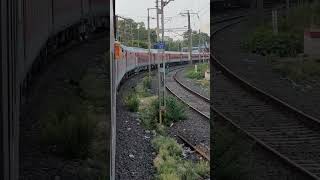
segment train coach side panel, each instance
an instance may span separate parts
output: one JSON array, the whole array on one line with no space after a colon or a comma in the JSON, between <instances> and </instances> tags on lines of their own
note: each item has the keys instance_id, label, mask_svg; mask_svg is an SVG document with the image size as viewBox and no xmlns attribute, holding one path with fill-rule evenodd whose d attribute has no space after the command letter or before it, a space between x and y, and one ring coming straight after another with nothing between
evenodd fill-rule
<instances>
[{"instance_id":1,"label":"train coach side panel","mask_svg":"<svg viewBox=\"0 0 320 180\"><path fill-rule=\"evenodd\" d=\"M92 14L95 16L107 16L109 15L110 1L111 0L91 0L91 6Z\"/></svg>"},{"instance_id":2,"label":"train coach side panel","mask_svg":"<svg viewBox=\"0 0 320 180\"><path fill-rule=\"evenodd\" d=\"M25 35L24 33L25 39L25 61L24 74L28 71L34 60L39 53L40 49L44 46L49 36L50 31L51 17L51 0L27 0L25 3L25 17L24 21L25 29Z\"/></svg>"},{"instance_id":3,"label":"train coach side panel","mask_svg":"<svg viewBox=\"0 0 320 180\"><path fill-rule=\"evenodd\" d=\"M56 33L71 26L80 21L82 14L81 16L82 7L81 9L82 4L82 0L53 0L53 12L54 18L53 16L54 29L54 33Z\"/></svg>"}]
</instances>

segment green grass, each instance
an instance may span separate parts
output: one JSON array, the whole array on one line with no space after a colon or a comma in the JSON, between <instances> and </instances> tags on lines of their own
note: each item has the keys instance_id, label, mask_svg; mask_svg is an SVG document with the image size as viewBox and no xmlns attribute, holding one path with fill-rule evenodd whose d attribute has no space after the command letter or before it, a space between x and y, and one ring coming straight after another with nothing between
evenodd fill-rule
<instances>
[{"instance_id":1,"label":"green grass","mask_svg":"<svg viewBox=\"0 0 320 180\"><path fill-rule=\"evenodd\" d=\"M197 71L195 71L195 67L193 66L188 68L186 72L186 76L191 79L195 79L199 80L204 78L205 76L205 72L208 68L208 64L206 63L202 64L197 64Z\"/></svg>"},{"instance_id":2,"label":"green grass","mask_svg":"<svg viewBox=\"0 0 320 180\"><path fill-rule=\"evenodd\" d=\"M195 180L205 176L208 176L209 172L209 163L201 161L197 163L194 163L188 160L182 159L182 146L177 143L173 138L162 136L158 136L153 139L152 143L154 147L158 153L157 157L154 160L154 164L156 168L157 172L156 178L160 180L165 180L186 179Z\"/></svg>"},{"instance_id":3,"label":"green grass","mask_svg":"<svg viewBox=\"0 0 320 180\"><path fill-rule=\"evenodd\" d=\"M181 120L182 120L186 119L185 106L185 105L176 98L172 96L168 96L166 99L166 110L164 116L164 124L168 126L172 123L177 122Z\"/></svg>"},{"instance_id":4,"label":"green grass","mask_svg":"<svg viewBox=\"0 0 320 180\"><path fill-rule=\"evenodd\" d=\"M172 96L168 96L167 98L166 96L166 110L164 114L163 121L163 125L166 126L170 126L171 124L172 123L180 121L186 119L186 115L185 110L186 110L185 105ZM143 106L144 107L139 110L140 117L145 128L149 129L153 129L155 130L157 129L157 125L159 122L159 102L158 98L151 98L152 100L146 102Z\"/></svg>"},{"instance_id":5,"label":"green grass","mask_svg":"<svg viewBox=\"0 0 320 180\"><path fill-rule=\"evenodd\" d=\"M220 128L216 128L214 134L215 144L215 148L213 149L214 159L213 166L215 179L224 180L244 180L249 179L250 169L250 154L252 151L252 144L242 139L242 137L239 137L237 133L230 130L229 128L215 124Z\"/></svg>"},{"instance_id":6,"label":"green grass","mask_svg":"<svg viewBox=\"0 0 320 180\"><path fill-rule=\"evenodd\" d=\"M157 98L154 98L148 101L144 102L143 107L145 108L141 108L139 111L140 117L142 124L146 129L150 129L151 130L156 129L158 123L159 115L159 102Z\"/></svg>"},{"instance_id":7,"label":"green grass","mask_svg":"<svg viewBox=\"0 0 320 180\"><path fill-rule=\"evenodd\" d=\"M87 110L84 105L80 104L77 105L69 102L70 103L66 103L61 105L61 107L54 112L48 114L45 119L42 120L41 125L41 141L43 145L55 147L54 153L55 153L69 159L78 158L84 158L88 157L89 153L89 149L94 136L94 129L97 123L93 120L88 118Z\"/></svg>"},{"instance_id":8,"label":"green grass","mask_svg":"<svg viewBox=\"0 0 320 180\"><path fill-rule=\"evenodd\" d=\"M308 59L304 59L300 60L296 59L295 60L287 61L279 61L275 62L273 67L275 71L280 73L284 76L290 79L298 82L303 80L314 79L319 79L320 77L320 60Z\"/></svg>"},{"instance_id":9,"label":"green grass","mask_svg":"<svg viewBox=\"0 0 320 180\"><path fill-rule=\"evenodd\" d=\"M310 27L312 23L320 25L320 8L319 3L298 7L292 8L289 13L289 18L283 17L279 17L279 31L278 35L274 35L272 31L272 26L270 22L258 27L252 32L248 32L248 39L242 43L244 49L248 51L262 55L269 55L281 57L293 57L303 52L303 42L304 30Z\"/></svg>"},{"instance_id":10,"label":"green grass","mask_svg":"<svg viewBox=\"0 0 320 180\"><path fill-rule=\"evenodd\" d=\"M124 100L126 106L128 107L129 111L133 112L137 112L139 108L140 102L138 96L135 92L130 92L132 93L128 93L130 94L126 96Z\"/></svg>"},{"instance_id":11,"label":"green grass","mask_svg":"<svg viewBox=\"0 0 320 180\"><path fill-rule=\"evenodd\" d=\"M151 78L150 78L147 76L143 78L143 82L141 83L143 83L143 87L146 89L151 89Z\"/></svg>"}]
</instances>

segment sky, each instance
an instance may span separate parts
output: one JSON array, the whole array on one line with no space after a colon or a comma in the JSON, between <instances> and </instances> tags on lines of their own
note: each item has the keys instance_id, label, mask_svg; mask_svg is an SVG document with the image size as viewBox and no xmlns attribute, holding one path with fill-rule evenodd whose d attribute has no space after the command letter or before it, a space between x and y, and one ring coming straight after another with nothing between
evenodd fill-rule
<instances>
[{"instance_id":1,"label":"sky","mask_svg":"<svg viewBox=\"0 0 320 180\"><path fill-rule=\"evenodd\" d=\"M164 7L165 25L165 29L180 28L186 28L185 31L187 30L188 21L187 16L182 16L178 13L184 13L188 10L192 10L189 12L199 13L199 19L197 15L191 15L191 26L192 30L204 32L210 34L210 0L174 0ZM125 17L134 19L137 22L144 22L147 28L147 8L154 8L156 3L154 2L157 0L116 0L116 14ZM174 39L181 39L182 31L176 31L172 33L166 31L164 36L169 36ZM156 19L150 19L150 28L156 28ZM150 16L156 18L156 10L152 9L150 12ZM161 20L160 22L160 29L161 27Z\"/></svg>"}]
</instances>

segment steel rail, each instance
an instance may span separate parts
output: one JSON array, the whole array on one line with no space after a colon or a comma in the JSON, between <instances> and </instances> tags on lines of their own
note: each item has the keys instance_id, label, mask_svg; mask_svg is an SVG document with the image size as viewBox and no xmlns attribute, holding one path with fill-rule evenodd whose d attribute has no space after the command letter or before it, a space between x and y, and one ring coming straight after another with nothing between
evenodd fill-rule
<instances>
[{"instance_id":1,"label":"steel rail","mask_svg":"<svg viewBox=\"0 0 320 180\"><path fill-rule=\"evenodd\" d=\"M280 99L261 89L250 83L246 80L242 78L227 67L212 54L211 55L211 59L213 59L213 63L227 75L238 82L241 85L243 85L249 89L252 90L259 95L272 101L272 102L282 106L299 116L303 117L306 120L302 122L304 122L311 126L317 125L316 126L320 127L320 120L307 114L301 110L298 109L292 106ZM249 138L255 141L259 145L270 152L277 156L282 160L288 164L295 168L304 174L313 179L319 180L320 178L309 171L297 163L293 161L287 157L258 138L251 133L241 127L231 119L227 117L222 113L214 107L209 108L218 116L229 123L235 128L239 130ZM224 26L219 28L212 33L212 36L216 35L217 33L226 29L227 28L244 21L244 18L242 20L228 24Z\"/></svg>"}]
</instances>

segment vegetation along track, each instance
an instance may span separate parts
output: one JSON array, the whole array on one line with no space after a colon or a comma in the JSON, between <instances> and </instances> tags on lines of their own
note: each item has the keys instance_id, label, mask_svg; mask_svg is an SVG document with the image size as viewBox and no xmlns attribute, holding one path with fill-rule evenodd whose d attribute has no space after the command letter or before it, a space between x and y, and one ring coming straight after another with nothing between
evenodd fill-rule
<instances>
[{"instance_id":1,"label":"vegetation along track","mask_svg":"<svg viewBox=\"0 0 320 180\"><path fill-rule=\"evenodd\" d=\"M175 69L171 71L167 74L166 87L170 93L171 93L182 101L186 104L191 108L203 116L208 119L210 119L210 99L208 99L195 92L188 88L179 81L177 80L176 75L178 72L182 70L181 68L179 69Z\"/></svg>"},{"instance_id":2,"label":"vegetation along track","mask_svg":"<svg viewBox=\"0 0 320 180\"><path fill-rule=\"evenodd\" d=\"M282 160L303 173L312 179L320 179L320 128L320 120L310 116L284 102L268 93L259 89L245 80L238 76L225 66L216 58L214 54L211 54L211 58L214 65L214 82L216 86L214 88L214 106L212 110L220 119L230 123L267 150L271 152ZM236 23L232 22L228 25L225 25L215 30L211 36L215 36L219 32L231 26Z\"/></svg>"},{"instance_id":3,"label":"vegetation along track","mask_svg":"<svg viewBox=\"0 0 320 180\"><path fill-rule=\"evenodd\" d=\"M174 69L170 71L167 75L166 87L169 92L178 98L192 109L202 116L209 120L210 118L210 99L207 98L193 91L185 85L178 80L176 76L178 72L183 70L183 68L177 68L179 69ZM193 149L207 160L210 161L210 150L209 150L205 148L200 145L194 145L189 141L185 138L183 136L179 135L179 137L182 141Z\"/></svg>"}]
</instances>

